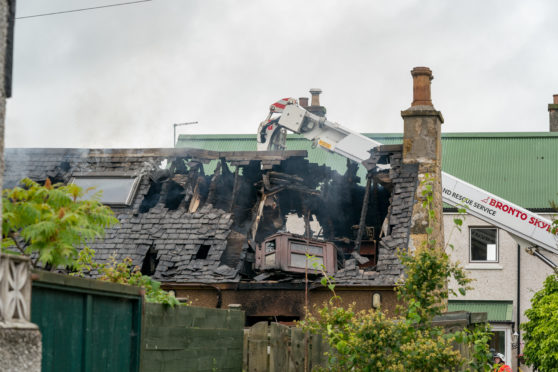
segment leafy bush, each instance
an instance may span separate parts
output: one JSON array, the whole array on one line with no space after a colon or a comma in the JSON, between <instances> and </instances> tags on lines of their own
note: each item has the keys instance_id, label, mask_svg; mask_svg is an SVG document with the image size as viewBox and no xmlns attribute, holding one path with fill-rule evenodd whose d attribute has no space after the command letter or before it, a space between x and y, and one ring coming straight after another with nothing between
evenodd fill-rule
<instances>
[{"instance_id":1,"label":"leafy bush","mask_svg":"<svg viewBox=\"0 0 558 372\"><path fill-rule=\"evenodd\" d=\"M525 314L529 320L520 326L525 331L524 336L525 346L523 352L526 363L541 372L558 370L558 274L554 274L547 277L541 290L536 293L531 300L531 308L525 311Z\"/></svg>"}]
</instances>

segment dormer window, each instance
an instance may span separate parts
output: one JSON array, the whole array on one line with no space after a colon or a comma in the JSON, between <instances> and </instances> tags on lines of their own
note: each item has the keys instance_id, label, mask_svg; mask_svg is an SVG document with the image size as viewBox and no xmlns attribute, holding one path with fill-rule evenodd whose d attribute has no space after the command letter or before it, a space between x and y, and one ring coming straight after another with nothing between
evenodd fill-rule
<instances>
[{"instance_id":1,"label":"dormer window","mask_svg":"<svg viewBox=\"0 0 558 372\"><path fill-rule=\"evenodd\" d=\"M277 269L285 271L304 273L308 267L308 273L318 273L319 271L315 269L314 264L321 266L323 265L328 273L335 273L337 266L336 262L337 258L336 246L331 243L312 239L307 241L290 234L280 233L271 236L258 246L256 254L256 268L262 270L272 270ZM308 259L307 254L313 257Z\"/></svg>"},{"instance_id":2,"label":"dormer window","mask_svg":"<svg viewBox=\"0 0 558 372\"><path fill-rule=\"evenodd\" d=\"M88 173L83 175L77 174L69 181L81 187L85 193L84 198L87 199L92 197L101 190L101 196L100 200L103 204L119 206L129 206L132 202L139 183L140 177L136 175L98 174L92 174Z\"/></svg>"}]
</instances>

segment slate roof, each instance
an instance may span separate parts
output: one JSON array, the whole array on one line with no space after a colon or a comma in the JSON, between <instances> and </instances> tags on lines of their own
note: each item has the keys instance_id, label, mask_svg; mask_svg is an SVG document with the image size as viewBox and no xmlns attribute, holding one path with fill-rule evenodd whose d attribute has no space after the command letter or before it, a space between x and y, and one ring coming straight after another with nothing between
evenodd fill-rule
<instances>
[{"instance_id":1,"label":"slate roof","mask_svg":"<svg viewBox=\"0 0 558 372\"><path fill-rule=\"evenodd\" d=\"M97 260L108 261L112 255L117 261L129 256L135 265L141 266L146 254L152 246L156 249L158 263L153 278L166 282L185 283L212 283L225 282L232 283L250 279L241 275L244 262L253 262L253 255L249 252L248 244L243 244L235 250L227 249L228 240L234 233L232 229L234 217L231 212L207 203L191 214L186 207L168 209L162 197L146 211L139 211L152 186L151 176L160 169L163 160L192 159L204 163L224 158L231 166L248 166L255 161L268 169L293 156L298 157L305 156L305 152L287 152L267 157L261 153L249 152L220 152L186 149L5 149L4 187L14 187L21 178L28 177L36 181L43 181L48 177L59 182L68 182L74 173L109 174L138 174L141 178L136 195L131 206L112 207L121 224L108 230L105 238L92 244ZM401 165L401 150L389 153L391 164L390 176L394 186L389 213L389 229L391 233L380 242L377 270L359 268L355 260L346 260L344 268L335 275L338 285L359 286L392 286L402 274L402 268L395 254L397 248L407 247L414 192L417 186L417 168ZM196 258L196 254L203 244L211 247L206 258ZM301 279L293 275L292 281L296 282Z\"/></svg>"}]
</instances>

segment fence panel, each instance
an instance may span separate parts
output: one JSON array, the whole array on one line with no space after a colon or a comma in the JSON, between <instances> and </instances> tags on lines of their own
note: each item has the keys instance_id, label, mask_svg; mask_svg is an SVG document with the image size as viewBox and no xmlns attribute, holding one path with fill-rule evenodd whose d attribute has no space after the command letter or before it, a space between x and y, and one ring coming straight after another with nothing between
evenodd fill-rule
<instances>
[{"instance_id":1,"label":"fence panel","mask_svg":"<svg viewBox=\"0 0 558 372\"><path fill-rule=\"evenodd\" d=\"M305 333L302 329L274 323L260 322L245 331L244 353L243 358L245 370L251 372L271 371L276 372L294 372L305 371L305 364L308 371L317 366L325 366L327 359L324 354L328 349L327 344L322 340L321 336Z\"/></svg>"},{"instance_id":2,"label":"fence panel","mask_svg":"<svg viewBox=\"0 0 558 372\"><path fill-rule=\"evenodd\" d=\"M264 372L268 371L268 327L267 322L259 322L250 328L248 342L249 348L249 352L248 356L249 360L249 364L248 372Z\"/></svg>"},{"instance_id":3,"label":"fence panel","mask_svg":"<svg viewBox=\"0 0 558 372\"><path fill-rule=\"evenodd\" d=\"M31 320L38 325L42 335L42 371L135 371L139 369L142 296L139 288L41 271L35 271L33 276L32 293Z\"/></svg>"},{"instance_id":4,"label":"fence panel","mask_svg":"<svg viewBox=\"0 0 558 372\"><path fill-rule=\"evenodd\" d=\"M282 372L288 370L289 360L290 328L287 326L276 323L270 323L270 355L269 372Z\"/></svg>"},{"instance_id":5,"label":"fence panel","mask_svg":"<svg viewBox=\"0 0 558 372\"><path fill-rule=\"evenodd\" d=\"M142 331L142 347L141 370L147 372L202 371L236 372L242 370L243 331L244 323L244 312L237 310L227 310L181 306L172 308L159 304L145 304Z\"/></svg>"},{"instance_id":6,"label":"fence panel","mask_svg":"<svg viewBox=\"0 0 558 372\"><path fill-rule=\"evenodd\" d=\"M308 351L309 347L309 342L308 337L310 336L301 330L302 329L292 327L291 330L291 354L289 360L289 372L305 372L305 367L304 367L307 362L306 355L309 355Z\"/></svg>"},{"instance_id":7,"label":"fence panel","mask_svg":"<svg viewBox=\"0 0 558 372\"><path fill-rule=\"evenodd\" d=\"M316 366L325 366L327 362L327 357L325 353L330 350L326 340L324 340L322 336L316 334L312 334L310 340L311 349L310 362L309 370L312 370Z\"/></svg>"}]
</instances>

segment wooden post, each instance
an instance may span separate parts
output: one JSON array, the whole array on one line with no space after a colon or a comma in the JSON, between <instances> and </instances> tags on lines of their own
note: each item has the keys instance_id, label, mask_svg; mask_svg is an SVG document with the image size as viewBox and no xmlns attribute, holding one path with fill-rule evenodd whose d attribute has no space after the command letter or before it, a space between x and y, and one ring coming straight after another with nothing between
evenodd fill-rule
<instances>
[{"instance_id":1,"label":"wooden post","mask_svg":"<svg viewBox=\"0 0 558 372\"><path fill-rule=\"evenodd\" d=\"M261 194L261 198L259 203L257 212L251 231L251 239L255 240L260 221L267 196L264 191L264 187L262 185Z\"/></svg>"},{"instance_id":2,"label":"wooden post","mask_svg":"<svg viewBox=\"0 0 558 372\"><path fill-rule=\"evenodd\" d=\"M215 200L214 199L217 186L217 182L221 173L221 162L218 162L213 175L209 189L209 191L207 199L208 202L214 205L215 204Z\"/></svg>"},{"instance_id":3,"label":"wooden post","mask_svg":"<svg viewBox=\"0 0 558 372\"><path fill-rule=\"evenodd\" d=\"M234 183L232 193L229 209L229 212L232 212L233 208L234 208L236 199L236 195L238 191L239 183L239 166L236 166L235 173Z\"/></svg>"},{"instance_id":4,"label":"wooden post","mask_svg":"<svg viewBox=\"0 0 558 372\"><path fill-rule=\"evenodd\" d=\"M368 205L372 176L370 172L367 175L367 180L365 193L362 206L359 227L357 234L354 251L360 254L360 249L362 237L363 232L365 228L366 217L368 208Z\"/></svg>"}]
</instances>

